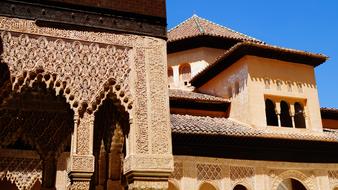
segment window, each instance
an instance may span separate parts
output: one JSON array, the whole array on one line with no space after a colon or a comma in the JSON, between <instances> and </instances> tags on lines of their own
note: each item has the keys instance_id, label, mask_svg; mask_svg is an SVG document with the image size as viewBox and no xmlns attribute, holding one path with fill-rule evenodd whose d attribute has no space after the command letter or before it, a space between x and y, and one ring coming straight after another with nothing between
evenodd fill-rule
<instances>
[{"instance_id":1,"label":"window","mask_svg":"<svg viewBox=\"0 0 338 190\"><path fill-rule=\"evenodd\" d=\"M298 128L306 128L306 124L304 114L304 109L302 105L298 102L297 101L294 105L295 113L294 117L295 127Z\"/></svg>"},{"instance_id":2,"label":"window","mask_svg":"<svg viewBox=\"0 0 338 190\"><path fill-rule=\"evenodd\" d=\"M266 117L267 125L272 126L278 126L278 119L277 115L275 111L275 104L272 100L268 99L266 99L265 102L265 107Z\"/></svg>"},{"instance_id":3,"label":"window","mask_svg":"<svg viewBox=\"0 0 338 190\"><path fill-rule=\"evenodd\" d=\"M191 69L190 64L187 63L187 64L180 65L179 70L180 75L180 79L185 82L189 81L191 78Z\"/></svg>"},{"instance_id":4,"label":"window","mask_svg":"<svg viewBox=\"0 0 338 190\"><path fill-rule=\"evenodd\" d=\"M281 110L281 115L280 113L281 122L281 126L286 127L292 127L290 128L294 127L292 125L292 120L290 115L289 104L287 102L283 101L282 100L280 104Z\"/></svg>"}]
</instances>

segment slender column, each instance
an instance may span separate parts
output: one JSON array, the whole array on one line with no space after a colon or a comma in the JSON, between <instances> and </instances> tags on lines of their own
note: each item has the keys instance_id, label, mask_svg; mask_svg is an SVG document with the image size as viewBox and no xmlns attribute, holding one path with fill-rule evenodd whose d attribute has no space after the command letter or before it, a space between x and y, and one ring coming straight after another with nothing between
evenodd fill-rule
<instances>
[{"instance_id":1,"label":"slender column","mask_svg":"<svg viewBox=\"0 0 338 190\"><path fill-rule=\"evenodd\" d=\"M50 157L44 160L43 163L43 176L41 188L43 190L55 190L56 172L56 161L54 157L55 156L50 156Z\"/></svg>"},{"instance_id":2,"label":"slender column","mask_svg":"<svg viewBox=\"0 0 338 190\"><path fill-rule=\"evenodd\" d=\"M109 156L108 181L107 179L107 190L120 190L123 188L121 184L121 175L122 169L121 171L122 164L122 160L123 138L123 134L119 125L120 124L117 124L112 139L110 151Z\"/></svg>"},{"instance_id":3,"label":"slender column","mask_svg":"<svg viewBox=\"0 0 338 190\"><path fill-rule=\"evenodd\" d=\"M280 102L276 102L275 109L276 114L278 119L278 126L281 127L281 120L280 116L281 112Z\"/></svg>"},{"instance_id":4,"label":"slender column","mask_svg":"<svg viewBox=\"0 0 338 190\"><path fill-rule=\"evenodd\" d=\"M295 124L295 120L294 119L295 113L294 104L290 104L290 108L289 112L292 120L292 127L295 128L296 128Z\"/></svg>"},{"instance_id":5,"label":"slender column","mask_svg":"<svg viewBox=\"0 0 338 190\"><path fill-rule=\"evenodd\" d=\"M99 172L98 179L98 185L96 186L96 190L104 190L104 185L106 178L106 153L104 143L102 139L100 150L98 163L99 165L99 171L96 172Z\"/></svg>"},{"instance_id":6,"label":"slender column","mask_svg":"<svg viewBox=\"0 0 338 190\"><path fill-rule=\"evenodd\" d=\"M72 135L72 142L70 159L69 168L69 176L71 181L70 190L89 190L91 177L93 175L95 162L94 161L94 157L92 152L93 146L93 136L94 116L89 114L85 113L81 119L78 115L74 115L74 131Z\"/></svg>"}]
</instances>

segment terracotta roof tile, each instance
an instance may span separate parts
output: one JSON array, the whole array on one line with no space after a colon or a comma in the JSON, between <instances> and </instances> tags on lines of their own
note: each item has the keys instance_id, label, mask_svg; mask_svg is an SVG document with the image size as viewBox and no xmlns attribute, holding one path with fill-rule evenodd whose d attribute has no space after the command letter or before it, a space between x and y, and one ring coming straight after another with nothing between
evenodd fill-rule
<instances>
[{"instance_id":1,"label":"terracotta roof tile","mask_svg":"<svg viewBox=\"0 0 338 190\"><path fill-rule=\"evenodd\" d=\"M259 40L254 38L233 30L229 28L219 25L203 18L196 16L198 15L193 15L193 16L168 31L168 42L170 42L184 39L188 38L202 35L211 36L215 36L234 39L237 39L241 41L245 41L262 42Z\"/></svg>"},{"instance_id":2,"label":"terracotta roof tile","mask_svg":"<svg viewBox=\"0 0 338 190\"><path fill-rule=\"evenodd\" d=\"M204 135L234 136L249 137L272 138L281 139L300 140L319 141L334 142L338 142L338 132L330 131L318 132L301 129L279 128L255 128L239 123L227 118L220 118L204 116L178 115L176 114L171 114L171 120L172 132L177 134Z\"/></svg>"},{"instance_id":3,"label":"terracotta roof tile","mask_svg":"<svg viewBox=\"0 0 338 190\"><path fill-rule=\"evenodd\" d=\"M169 89L169 95L170 99L182 99L198 101L220 103L224 103L229 102L229 100L219 97L209 95L200 93L183 90L173 89Z\"/></svg>"}]
</instances>

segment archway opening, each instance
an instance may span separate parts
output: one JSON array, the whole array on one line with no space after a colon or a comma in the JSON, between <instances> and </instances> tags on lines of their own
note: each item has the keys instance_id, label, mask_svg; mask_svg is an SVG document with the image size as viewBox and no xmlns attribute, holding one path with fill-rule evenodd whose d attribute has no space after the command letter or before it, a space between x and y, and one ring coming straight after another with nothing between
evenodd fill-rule
<instances>
[{"instance_id":1,"label":"archway opening","mask_svg":"<svg viewBox=\"0 0 338 190\"><path fill-rule=\"evenodd\" d=\"M295 123L295 127L298 128L306 128L306 124L304 114L304 109L302 105L298 102L297 101L294 105L295 113L294 119Z\"/></svg>"},{"instance_id":2,"label":"archway opening","mask_svg":"<svg viewBox=\"0 0 338 190\"><path fill-rule=\"evenodd\" d=\"M206 182L204 183L200 186L199 190L218 190L211 184Z\"/></svg>"},{"instance_id":3,"label":"archway opening","mask_svg":"<svg viewBox=\"0 0 338 190\"><path fill-rule=\"evenodd\" d=\"M124 136L128 134L129 126L129 117L128 113L124 111L124 109L114 95L110 94L108 96L102 103L95 114L94 127L94 142L93 151L95 158L95 165L94 180L91 181L91 185L93 189L103 189L105 187L108 189L121 189L127 184L124 184L124 177L121 169L122 167L122 163L126 153L125 144L125 140Z\"/></svg>"},{"instance_id":4,"label":"archway opening","mask_svg":"<svg viewBox=\"0 0 338 190\"><path fill-rule=\"evenodd\" d=\"M266 99L265 102L265 107L266 117L267 125L272 126L278 126L278 119L277 115L275 111L275 105L273 101L269 99Z\"/></svg>"},{"instance_id":5,"label":"archway opening","mask_svg":"<svg viewBox=\"0 0 338 190\"><path fill-rule=\"evenodd\" d=\"M281 126L286 127L291 127L292 129L292 120L290 115L289 104L287 102L283 101L282 100L280 104L281 110L280 118L281 122Z\"/></svg>"},{"instance_id":6,"label":"archway opening","mask_svg":"<svg viewBox=\"0 0 338 190\"><path fill-rule=\"evenodd\" d=\"M246 190L248 189L244 186L239 184L235 186L233 190Z\"/></svg>"},{"instance_id":7,"label":"archway opening","mask_svg":"<svg viewBox=\"0 0 338 190\"><path fill-rule=\"evenodd\" d=\"M5 176L10 176L15 185L27 189L40 189L40 185L43 188L55 188L56 182L57 159L61 153L70 149L70 140L74 125L73 120L74 114L66 100L61 95L57 96L54 90L46 87L45 83L38 79L32 82L32 86L22 86L20 92L9 90L9 94L0 105L0 145L2 148L0 151L0 160L5 162L13 160L13 163L7 167L0 166L0 171L5 173ZM0 184L0 189L4 188ZM20 173L19 176L14 174ZM3 158L1 155L6 155Z\"/></svg>"},{"instance_id":8,"label":"archway opening","mask_svg":"<svg viewBox=\"0 0 338 190\"><path fill-rule=\"evenodd\" d=\"M307 190L305 186L299 181L295 179L291 178L290 178L283 180L279 185L276 190Z\"/></svg>"}]
</instances>

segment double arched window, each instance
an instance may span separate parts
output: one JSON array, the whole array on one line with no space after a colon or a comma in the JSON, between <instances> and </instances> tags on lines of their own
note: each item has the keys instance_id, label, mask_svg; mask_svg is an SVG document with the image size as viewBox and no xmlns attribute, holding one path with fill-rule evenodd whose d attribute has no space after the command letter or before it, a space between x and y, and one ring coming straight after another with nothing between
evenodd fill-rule
<instances>
[{"instance_id":1,"label":"double arched window","mask_svg":"<svg viewBox=\"0 0 338 190\"><path fill-rule=\"evenodd\" d=\"M281 102L270 100L272 99L266 99L265 101L265 105L266 121L268 126L277 126L295 128L306 128L306 122L304 114L304 106L299 102L291 102L294 104L291 104L284 100L280 101Z\"/></svg>"}]
</instances>

